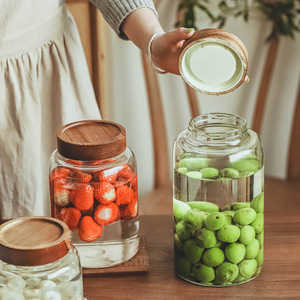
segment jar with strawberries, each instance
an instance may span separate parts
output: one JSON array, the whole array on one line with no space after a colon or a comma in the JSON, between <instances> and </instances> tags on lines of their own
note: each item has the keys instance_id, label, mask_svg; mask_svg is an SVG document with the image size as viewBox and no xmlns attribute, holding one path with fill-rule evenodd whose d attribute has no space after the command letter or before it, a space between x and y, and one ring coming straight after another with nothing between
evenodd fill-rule
<instances>
[{"instance_id":1,"label":"jar with strawberries","mask_svg":"<svg viewBox=\"0 0 300 300\"><path fill-rule=\"evenodd\" d=\"M95 120L88 120L71 123L64 126L57 132L57 149L51 154L49 167L50 171L49 175L51 206L51 215L65 222L71 231L71 241L79 252L82 268L102 268L120 264L132 258L138 252L139 240L138 200L136 162L133 152L126 145L126 131L121 125L112 122Z\"/></svg>"}]
</instances>

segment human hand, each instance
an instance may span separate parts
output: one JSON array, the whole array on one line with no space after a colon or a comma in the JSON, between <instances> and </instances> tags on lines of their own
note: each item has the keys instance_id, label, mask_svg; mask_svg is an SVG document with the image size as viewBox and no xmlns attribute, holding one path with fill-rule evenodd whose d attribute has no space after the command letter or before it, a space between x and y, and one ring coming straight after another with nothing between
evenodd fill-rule
<instances>
[{"instance_id":1,"label":"human hand","mask_svg":"<svg viewBox=\"0 0 300 300\"><path fill-rule=\"evenodd\" d=\"M182 46L185 40L189 38L194 34L195 30L192 28L178 28L178 29L159 35L152 41L151 48L151 57L153 62L158 68L163 70L167 72L179 75L179 59L180 53L182 49Z\"/></svg>"}]
</instances>

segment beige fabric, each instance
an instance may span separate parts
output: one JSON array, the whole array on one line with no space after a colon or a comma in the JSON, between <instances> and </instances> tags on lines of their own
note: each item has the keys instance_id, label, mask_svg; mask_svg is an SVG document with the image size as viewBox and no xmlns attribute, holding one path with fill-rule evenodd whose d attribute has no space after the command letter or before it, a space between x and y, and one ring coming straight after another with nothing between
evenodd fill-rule
<instances>
[{"instance_id":1,"label":"beige fabric","mask_svg":"<svg viewBox=\"0 0 300 300\"><path fill-rule=\"evenodd\" d=\"M50 0L37 1L33 0L0 0L0 218L4 219L32 215L50 215L48 179L48 163L50 154L56 147L55 133L58 127L70 122L85 119L99 119L100 117L77 29L73 19L63 4L58 1Z\"/></svg>"}]
</instances>

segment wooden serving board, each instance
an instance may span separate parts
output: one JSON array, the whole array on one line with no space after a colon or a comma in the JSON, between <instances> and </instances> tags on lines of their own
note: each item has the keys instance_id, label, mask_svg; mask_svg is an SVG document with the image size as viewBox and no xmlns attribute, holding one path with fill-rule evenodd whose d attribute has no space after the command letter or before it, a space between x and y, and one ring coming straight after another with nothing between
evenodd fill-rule
<instances>
[{"instance_id":1,"label":"wooden serving board","mask_svg":"<svg viewBox=\"0 0 300 300\"><path fill-rule=\"evenodd\" d=\"M130 260L126 262L119 265L114 266L105 268L83 268L83 275L96 275L100 274L108 275L130 273L148 272L149 270L149 262L147 249L146 244L146 236L141 234L140 239L139 246L139 250L137 254Z\"/></svg>"}]
</instances>

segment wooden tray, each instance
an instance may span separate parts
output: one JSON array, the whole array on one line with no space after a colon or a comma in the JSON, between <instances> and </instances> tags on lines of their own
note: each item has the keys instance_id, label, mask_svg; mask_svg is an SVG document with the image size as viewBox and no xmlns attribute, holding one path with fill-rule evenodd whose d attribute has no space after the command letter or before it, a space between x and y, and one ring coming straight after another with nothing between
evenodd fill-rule
<instances>
[{"instance_id":1,"label":"wooden tray","mask_svg":"<svg viewBox=\"0 0 300 300\"><path fill-rule=\"evenodd\" d=\"M119 265L106 268L83 268L83 275L96 275L100 274L109 275L124 273L131 273L148 272L149 270L149 262L147 249L146 244L146 238L145 234L140 236L139 248L138 253L130 260L124 263Z\"/></svg>"}]
</instances>

